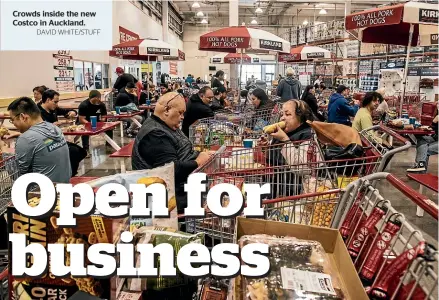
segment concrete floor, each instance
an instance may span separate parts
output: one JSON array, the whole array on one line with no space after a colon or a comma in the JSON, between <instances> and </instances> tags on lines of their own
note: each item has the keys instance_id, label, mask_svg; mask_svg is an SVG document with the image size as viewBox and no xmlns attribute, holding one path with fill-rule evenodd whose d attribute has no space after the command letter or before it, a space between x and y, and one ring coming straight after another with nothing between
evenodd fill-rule
<instances>
[{"instance_id":1,"label":"concrete floor","mask_svg":"<svg viewBox=\"0 0 439 300\"><path fill-rule=\"evenodd\" d=\"M407 220L417 229L421 231L427 241L438 246L438 222L426 213L423 217L416 217L416 205L409 199L400 192L385 182L379 182L378 188L383 196L390 201L395 209L404 214ZM84 161L85 172L80 171L79 176L94 176L99 177L116 174L120 172L120 166L119 159L113 158L108 158L109 153L106 149L104 140L99 137L92 137L91 142L92 156ZM408 179L406 175L406 169L413 165L415 154L415 148L413 147L407 151L395 155L386 170L387 171L394 174L416 190L420 189L418 184ZM438 163L437 156L430 158L429 168L428 173L438 174ZM132 139L126 138L120 139L119 129L114 131L115 141L122 145L127 145ZM432 191L424 188L425 193L431 200L438 201L438 195ZM131 170L131 160L126 158L125 162L127 170Z\"/></svg>"}]
</instances>

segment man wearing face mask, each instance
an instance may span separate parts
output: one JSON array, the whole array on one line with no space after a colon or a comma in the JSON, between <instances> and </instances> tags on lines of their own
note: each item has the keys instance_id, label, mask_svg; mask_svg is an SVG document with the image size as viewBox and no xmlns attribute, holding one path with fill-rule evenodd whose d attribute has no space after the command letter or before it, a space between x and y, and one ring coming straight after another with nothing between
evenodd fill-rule
<instances>
[{"instance_id":1,"label":"man wearing face mask","mask_svg":"<svg viewBox=\"0 0 439 300\"><path fill-rule=\"evenodd\" d=\"M182 94L171 92L162 96L158 101L153 115L144 122L135 140L132 156L132 170L152 169L166 164L171 162L175 162L175 187L178 212L182 213L187 204L186 194L184 191L184 184L187 180L187 178L195 169L208 161L212 155L211 153L194 151L193 146L189 139L185 136L179 128L184 116L186 109L186 104Z\"/></svg>"},{"instance_id":2,"label":"man wearing face mask","mask_svg":"<svg viewBox=\"0 0 439 300\"><path fill-rule=\"evenodd\" d=\"M189 127L196 121L200 119L212 117L214 116L214 112L210 106L210 104L214 97L212 89L206 86L201 88L197 94L192 95L187 104L187 108L184 117L182 128L183 133L187 136L189 136Z\"/></svg>"}]
</instances>

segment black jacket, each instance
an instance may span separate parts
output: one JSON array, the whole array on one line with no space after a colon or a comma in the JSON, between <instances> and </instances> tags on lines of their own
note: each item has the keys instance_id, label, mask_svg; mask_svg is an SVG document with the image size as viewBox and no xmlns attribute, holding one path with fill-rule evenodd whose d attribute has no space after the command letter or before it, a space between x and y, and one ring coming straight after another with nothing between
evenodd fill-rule
<instances>
[{"instance_id":1,"label":"black jacket","mask_svg":"<svg viewBox=\"0 0 439 300\"><path fill-rule=\"evenodd\" d=\"M280 151L283 143L277 139L273 139L270 149L271 152L269 156L269 164L272 166L280 166L287 165ZM308 140L312 138L312 128L306 123L304 123L291 132L287 133L287 134L291 142ZM279 145L279 148L274 146Z\"/></svg>"},{"instance_id":2,"label":"black jacket","mask_svg":"<svg viewBox=\"0 0 439 300\"><path fill-rule=\"evenodd\" d=\"M133 95L128 93L124 88L123 90L121 90L116 99L114 107L120 106L119 107L125 106L131 103L138 104L137 97Z\"/></svg>"},{"instance_id":3,"label":"black jacket","mask_svg":"<svg viewBox=\"0 0 439 300\"><path fill-rule=\"evenodd\" d=\"M218 88L224 86L219 79L215 77L212 82L211 84L211 88Z\"/></svg>"},{"instance_id":4,"label":"black jacket","mask_svg":"<svg viewBox=\"0 0 439 300\"><path fill-rule=\"evenodd\" d=\"M291 196L300 194L302 191L302 176L290 171L292 167L288 165L281 152L283 143L278 140L274 139L269 148L269 153L266 153L267 163L273 167L277 167L276 170L286 170L282 176L276 175L267 175L266 182L272 183L271 197L276 198L282 196ZM306 122L293 131L287 134L291 141L300 141L312 139L312 129ZM291 144L287 147L294 147ZM273 173L280 172L276 171Z\"/></svg>"},{"instance_id":5,"label":"black jacket","mask_svg":"<svg viewBox=\"0 0 439 300\"><path fill-rule=\"evenodd\" d=\"M137 170L152 169L174 161L175 189L178 209L179 213L183 213L183 209L187 206L187 198L184 190L184 186L190 173L192 173L197 167L196 159L199 153L193 150L192 143L183 134L179 129L173 130L166 125L161 119L153 115L145 121L136 137L132 154L132 169Z\"/></svg>"},{"instance_id":6,"label":"black jacket","mask_svg":"<svg viewBox=\"0 0 439 300\"><path fill-rule=\"evenodd\" d=\"M318 105L316 97L311 93L309 93L303 97L302 96L302 100L307 103L314 115L315 116L319 119L317 120L324 122L325 120L324 116L319 113L318 110Z\"/></svg>"},{"instance_id":7,"label":"black jacket","mask_svg":"<svg viewBox=\"0 0 439 300\"><path fill-rule=\"evenodd\" d=\"M40 110L42 119L47 122L52 123L54 123L58 121L58 116L62 116L67 117L67 116L70 111L75 111L73 110L66 109L60 108L59 107L55 110L50 112L48 112L41 106L41 102L40 104L39 102L38 107Z\"/></svg>"},{"instance_id":8,"label":"black jacket","mask_svg":"<svg viewBox=\"0 0 439 300\"><path fill-rule=\"evenodd\" d=\"M215 116L214 115L213 111L209 105L204 104L198 94L194 94L189 100L187 104L187 107L182 125L182 130L185 135L189 137L189 127L196 121L200 119L207 118Z\"/></svg>"},{"instance_id":9,"label":"black jacket","mask_svg":"<svg viewBox=\"0 0 439 300\"><path fill-rule=\"evenodd\" d=\"M117 91L121 91L124 89L128 82L132 82L135 84L138 80L132 75L128 73L125 73L118 77L113 87L113 88L119 90Z\"/></svg>"},{"instance_id":10,"label":"black jacket","mask_svg":"<svg viewBox=\"0 0 439 300\"><path fill-rule=\"evenodd\" d=\"M212 101L211 106L210 106L213 111L216 111L221 110L225 108L225 104L223 99L214 98Z\"/></svg>"}]
</instances>

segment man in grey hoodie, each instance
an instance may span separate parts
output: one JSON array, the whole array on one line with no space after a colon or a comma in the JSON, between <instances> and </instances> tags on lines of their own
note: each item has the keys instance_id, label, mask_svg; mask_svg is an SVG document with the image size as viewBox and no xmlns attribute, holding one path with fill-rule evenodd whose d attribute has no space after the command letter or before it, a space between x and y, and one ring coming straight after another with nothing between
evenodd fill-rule
<instances>
[{"instance_id":1,"label":"man in grey hoodie","mask_svg":"<svg viewBox=\"0 0 439 300\"><path fill-rule=\"evenodd\" d=\"M277 88L277 96L281 97L281 101L284 102L290 100L296 99L300 99L301 93L301 85L300 81L292 77L296 74L295 73L294 71L290 66L286 71L286 77L282 80L279 83L279 84Z\"/></svg>"},{"instance_id":2,"label":"man in grey hoodie","mask_svg":"<svg viewBox=\"0 0 439 300\"><path fill-rule=\"evenodd\" d=\"M15 149L20 175L28 173L37 173L45 175L54 182L59 183L69 183L71 176L71 170L68 145L60 128L42 120L40 110L34 101L27 97L22 97L15 100L7 107L11 118L10 122L19 130L21 134L17 139Z\"/></svg>"}]
</instances>

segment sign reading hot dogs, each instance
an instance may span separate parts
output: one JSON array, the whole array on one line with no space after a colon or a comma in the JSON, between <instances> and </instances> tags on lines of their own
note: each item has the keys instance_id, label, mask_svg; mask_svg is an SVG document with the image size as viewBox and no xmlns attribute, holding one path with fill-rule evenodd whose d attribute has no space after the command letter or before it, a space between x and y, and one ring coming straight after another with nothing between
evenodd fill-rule
<instances>
[{"instance_id":1,"label":"sign reading hot dogs","mask_svg":"<svg viewBox=\"0 0 439 300\"><path fill-rule=\"evenodd\" d=\"M201 37L200 40L200 49L206 49L225 48L229 49L238 48L248 48L249 44L249 38L241 37Z\"/></svg>"},{"instance_id":2,"label":"sign reading hot dogs","mask_svg":"<svg viewBox=\"0 0 439 300\"><path fill-rule=\"evenodd\" d=\"M383 8L364 12L347 16L345 22L345 26L347 30L357 29L359 28L379 26L386 25L396 24L400 23L403 11L403 5L398 6Z\"/></svg>"}]
</instances>

